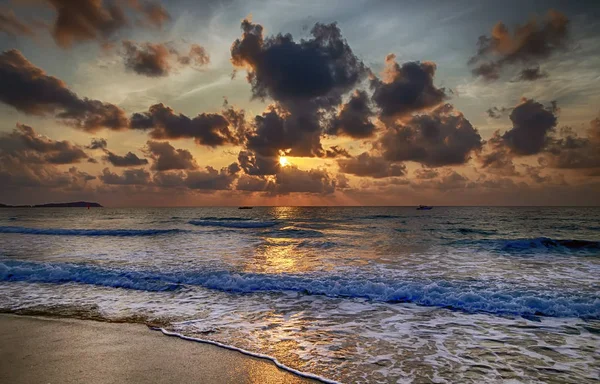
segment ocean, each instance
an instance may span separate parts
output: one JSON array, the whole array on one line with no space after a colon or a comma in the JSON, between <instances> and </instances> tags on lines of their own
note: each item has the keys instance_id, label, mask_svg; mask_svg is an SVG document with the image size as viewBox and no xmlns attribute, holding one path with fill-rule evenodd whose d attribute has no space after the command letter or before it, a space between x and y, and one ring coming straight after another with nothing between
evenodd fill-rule
<instances>
[{"instance_id":1,"label":"ocean","mask_svg":"<svg viewBox=\"0 0 600 384\"><path fill-rule=\"evenodd\" d=\"M215 342L272 358L290 369L345 383L431 382L439 383L524 382L599 383L600 375L600 208L478 207L437 207L427 212L410 207L258 207L244 211L234 208L157 208L131 209L25 208L0 210L0 311L154 324L170 333Z\"/></svg>"}]
</instances>

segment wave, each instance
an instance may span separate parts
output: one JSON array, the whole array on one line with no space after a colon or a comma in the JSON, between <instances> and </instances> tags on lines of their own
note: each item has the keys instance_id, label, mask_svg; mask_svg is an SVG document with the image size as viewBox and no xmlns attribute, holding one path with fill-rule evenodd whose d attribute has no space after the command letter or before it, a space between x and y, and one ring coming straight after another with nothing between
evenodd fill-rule
<instances>
[{"instance_id":1,"label":"wave","mask_svg":"<svg viewBox=\"0 0 600 384\"><path fill-rule=\"evenodd\" d=\"M571 250L600 250L600 241L577 240L571 239L557 240L544 237L539 238L507 240L502 241L502 248L506 250L520 250L537 249L541 248L546 249L561 248Z\"/></svg>"},{"instance_id":2,"label":"wave","mask_svg":"<svg viewBox=\"0 0 600 384\"><path fill-rule=\"evenodd\" d=\"M375 219L373 220L380 219L392 219L405 218L405 216L396 215L378 214L376 215L372 215L364 216L361 218L366 219Z\"/></svg>"},{"instance_id":3,"label":"wave","mask_svg":"<svg viewBox=\"0 0 600 384\"><path fill-rule=\"evenodd\" d=\"M449 243L454 245L480 248L486 250L514 253L536 253L541 251L552 253L596 253L600 252L600 241L581 240L573 239L553 239L545 237L540 237L536 238L498 239L462 240L456 240Z\"/></svg>"},{"instance_id":4,"label":"wave","mask_svg":"<svg viewBox=\"0 0 600 384\"><path fill-rule=\"evenodd\" d=\"M41 263L3 259L0 263L0 281L15 281L58 284L75 283L149 291L171 291L187 286L196 286L233 293L278 292L297 292L308 295L320 295L343 298L362 298L375 301L394 303L406 302L426 306L442 307L462 311L527 316L577 317L587 319L600 319L600 298L597 294L578 291L553 290L531 287L509 287L486 281L433 281L408 278L398 279L385 279L373 276L316 273L308 274L273 274L247 273L222 270L210 270L167 272L112 269L88 265L65 263Z\"/></svg>"},{"instance_id":5,"label":"wave","mask_svg":"<svg viewBox=\"0 0 600 384\"><path fill-rule=\"evenodd\" d=\"M226 219L216 220L206 220L192 220L187 223L197 226L221 227L228 228L266 228L274 226L278 224L277 222L273 221L254 221L245 219L239 220L230 220Z\"/></svg>"},{"instance_id":6,"label":"wave","mask_svg":"<svg viewBox=\"0 0 600 384\"><path fill-rule=\"evenodd\" d=\"M197 338L186 336L179 333L173 332L160 327L151 327L151 329L162 332L165 335L173 337L177 337L184 340L214 345L223 348L241 353L252 357L269 360L274 364L281 369L289 372L301 377L312 379L316 381L328 384L338 384L338 382L324 377L292 368L280 362L277 358L267 355L250 351L230 345L207 339Z\"/></svg>"},{"instance_id":7,"label":"wave","mask_svg":"<svg viewBox=\"0 0 600 384\"><path fill-rule=\"evenodd\" d=\"M329 241L313 241L303 240L295 247L300 248L317 248L326 249L335 248L339 246L337 243Z\"/></svg>"},{"instance_id":8,"label":"wave","mask_svg":"<svg viewBox=\"0 0 600 384\"><path fill-rule=\"evenodd\" d=\"M275 238L309 238L322 237L325 235L321 232L316 230L304 229L300 229L291 227L287 227L277 230L275 230L264 233L265 236Z\"/></svg>"},{"instance_id":9,"label":"wave","mask_svg":"<svg viewBox=\"0 0 600 384\"><path fill-rule=\"evenodd\" d=\"M207 217L202 217L194 220L203 221L248 221L253 220L252 218L242 217L216 217L211 216Z\"/></svg>"},{"instance_id":10,"label":"wave","mask_svg":"<svg viewBox=\"0 0 600 384\"><path fill-rule=\"evenodd\" d=\"M187 231L179 229L75 229L53 228L36 228L12 226L0 226L0 233L7 234L25 234L40 235L63 236L114 236L118 237L141 236L149 236L187 232Z\"/></svg>"},{"instance_id":11,"label":"wave","mask_svg":"<svg viewBox=\"0 0 600 384\"><path fill-rule=\"evenodd\" d=\"M463 234L469 234L488 235L493 235L498 232L495 230L486 230L471 228L458 228L457 231Z\"/></svg>"}]
</instances>

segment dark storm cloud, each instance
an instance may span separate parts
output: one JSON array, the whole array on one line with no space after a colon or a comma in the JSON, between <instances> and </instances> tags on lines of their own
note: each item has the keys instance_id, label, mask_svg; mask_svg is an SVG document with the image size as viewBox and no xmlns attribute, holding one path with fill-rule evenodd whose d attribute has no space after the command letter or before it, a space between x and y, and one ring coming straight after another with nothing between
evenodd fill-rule
<instances>
[{"instance_id":1,"label":"dark storm cloud","mask_svg":"<svg viewBox=\"0 0 600 384\"><path fill-rule=\"evenodd\" d=\"M325 157L330 158L334 158L341 157L350 158L352 157L349 152L345 149L338 146L332 146L326 150L326 154Z\"/></svg>"},{"instance_id":2,"label":"dark storm cloud","mask_svg":"<svg viewBox=\"0 0 600 384\"><path fill-rule=\"evenodd\" d=\"M0 101L28 114L43 115L53 114L66 124L86 131L93 132L104 127L115 130L127 128L127 119L123 110L112 104L86 98L80 98L65 85L61 80L47 74L27 60L18 50L13 49L2 53L0 57Z\"/></svg>"},{"instance_id":3,"label":"dark storm cloud","mask_svg":"<svg viewBox=\"0 0 600 384\"><path fill-rule=\"evenodd\" d=\"M325 155L320 142L320 137L323 130L323 115L325 111L331 111L342 102L342 96L347 93L367 75L367 69L351 50L336 24L315 24L311 31L311 38L295 42L290 34L264 37L262 25L243 20L242 25L243 35L232 44L231 51L231 60L234 66L246 68L248 81L251 85L253 96L260 99L270 98L277 103L272 109L255 118L254 130L248 134L248 149L261 156L274 157L284 150L291 155L308 157Z\"/></svg>"},{"instance_id":4,"label":"dark storm cloud","mask_svg":"<svg viewBox=\"0 0 600 384\"><path fill-rule=\"evenodd\" d=\"M394 164L380 157L375 157L366 152L364 152L356 157L349 159L341 159L337 161L341 172L358 176L363 177L381 178L397 176L404 176L406 173L406 167L401 164Z\"/></svg>"},{"instance_id":5,"label":"dark storm cloud","mask_svg":"<svg viewBox=\"0 0 600 384\"><path fill-rule=\"evenodd\" d=\"M551 9L541 22L533 18L524 25L517 25L512 34L502 21L495 25L490 36L481 36L478 41L478 49L476 55L469 60L469 64L477 65L473 70L473 74L489 80L495 80L499 78L502 68L507 65L528 65L546 59L556 52L567 48L569 29L569 20L565 15ZM535 80L531 78L525 80Z\"/></svg>"},{"instance_id":6,"label":"dark storm cloud","mask_svg":"<svg viewBox=\"0 0 600 384\"><path fill-rule=\"evenodd\" d=\"M374 116L374 112L370 109L370 105L369 97L365 91L357 90L352 95L349 101L343 105L338 115L333 118L327 131L331 135L344 135L358 139L371 137L375 134L376 128L374 124L369 119Z\"/></svg>"},{"instance_id":7,"label":"dark storm cloud","mask_svg":"<svg viewBox=\"0 0 600 384\"><path fill-rule=\"evenodd\" d=\"M0 31L12 36L23 35L33 36L34 34L33 30L29 26L18 19L18 18L12 10L0 9Z\"/></svg>"},{"instance_id":8,"label":"dark storm cloud","mask_svg":"<svg viewBox=\"0 0 600 384\"><path fill-rule=\"evenodd\" d=\"M274 175L280 170L279 156L263 156L250 151L241 150L238 156L238 162L246 174L251 175Z\"/></svg>"},{"instance_id":9,"label":"dark storm cloud","mask_svg":"<svg viewBox=\"0 0 600 384\"><path fill-rule=\"evenodd\" d=\"M437 106L447 98L445 88L436 88L433 82L437 65L431 62L407 62L400 66L395 60L395 55L391 54L386 57L386 68L384 81L374 77L371 81L371 87L374 91L372 98L375 103L381 110L380 115L383 120L404 117L416 112Z\"/></svg>"},{"instance_id":10,"label":"dark storm cloud","mask_svg":"<svg viewBox=\"0 0 600 384\"><path fill-rule=\"evenodd\" d=\"M278 156L284 152L292 156L309 157L325 155L320 141L321 131L319 120L319 113L315 111L307 114L301 113L296 114L283 112L272 105L269 110L255 117L252 127L246 134L246 147L257 154L266 157L274 157Z\"/></svg>"},{"instance_id":11,"label":"dark storm cloud","mask_svg":"<svg viewBox=\"0 0 600 384\"><path fill-rule=\"evenodd\" d=\"M97 149L106 149L107 145L107 141L105 139L101 138L93 138L89 146L86 146L86 149L94 150Z\"/></svg>"},{"instance_id":12,"label":"dark storm cloud","mask_svg":"<svg viewBox=\"0 0 600 384\"><path fill-rule=\"evenodd\" d=\"M416 115L404 123L397 123L389 127L376 144L382 150L383 156L386 160L395 162L408 161L413 161L432 167L448 165L457 165L466 163L470 158L471 153L481 149L482 141L478 132L465 117L462 113L455 111L452 105L446 104L437 108L428 114Z\"/></svg>"},{"instance_id":13,"label":"dark storm cloud","mask_svg":"<svg viewBox=\"0 0 600 384\"><path fill-rule=\"evenodd\" d=\"M130 169L124 170L121 175L111 172L108 168L104 168L99 178L104 184L111 185L148 185L150 182L150 173L142 168L138 169Z\"/></svg>"},{"instance_id":14,"label":"dark storm cloud","mask_svg":"<svg viewBox=\"0 0 600 384\"><path fill-rule=\"evenodd\" d=\"M170 139L193 138L197 144L214 147L229 144L240 144L240 135L231 128L229 122L222 114L206 113L200 114L193 118L190 118L182 114L177 114L170 108L161 103L151 106L147 112L137 113L133 114L131 118L131 129L150 130L150 136L155 139Z\"/></svg>"},{"instance_id":15,"label":"dark storm cloud","mask_svg":"<svg viewBox=\"0 0 600 384\"><path fill-rule=\"evenodd\" d=\"M193 156L188 150L182 149L176 149L168 142L148 141L146 147L145 151L153 161L152 169L157 171L180 170L193 170L199 168Z\"/></svg>"},{"instance_id":16,"label":"dark storm cloud","mask_svg":"<svg viewBox=\"0 0 600 384\"><path fill-rule=\"evenodd\" d=\"M263 27L244 19L242 23L243 37L235 41L231 48L231 57L234 65L248 69L248 80L252 86L253 94L257 97L264 98L268 96L277 101L284 102L297 99L306 100L325 98L333 98L339 101L339 97L350 90L366 73L364 65L354 54L341 34L340 30L335 23L329 24L315 24L311 31L312 39L295 42L290 34L263 38ZM321 101L329 103L326 99Z\"/></svg>"},{"instance_id":17,"label":"dark storm cloud","mask_svg":"<svg viewBox=\"0 0 600 384\"><path fill-rule=\"evenodd\" d=\"M21 162L43 164L68 164L77 163L89 157L79 146L74 145L68 141L56 141L37 134L32 127L17 123L16 127L11 134L4 134L0 136L0 157L5 158L10 157Z\"/></svg>"},{"instance_id":18,"label":"dark storm cloud","mask_svg":"<svg viewBox=\"0 0 600 384\"><path fill-rule=\"evenodd\" d=\"M554 102L550 107L545 107L540 103L530 99L523 99L521 103L513 109L509 117L512 122L513 127L502 135L502 139L504 143L510 150L514 154L520 156L532 155L540 152L547 146L550 141L550 136L554 131L557 124L557 118L556 114L558 110Z\"/></svg>"},{"instance_id":19,"label":"dark storm cloud","mask_svg":"<svg viewBox=\"0 0 600 384\"><path fill-rule=\"evenodd\" d=\"M102 158L108 162L117 167L125 167L142 166L148 164L148 159L140 158L132 152L128 152L126 155L122 156L116 154L110 151L106 151L106 156Z\"/></svg>"},{"instance_id":20,"label":"dark storm cloud","mask_svg":"<svg viewBox=\"0 0 600 384\"><path fill-rule=\"evenodd\" d=\"M196 44L192 44L188 54L180 54L177 49L165 43L136 43L129 41L123 41L122 45L123 49L122 54L124 62L126 68L140 75L151 77L160 77L169 75L174 70L181 67L188 66L196 68L202 67L209 63L210 59L204 48Z\"/></svg>"},{"instance_id":21,"label":"dark storm cloud","mask_svg":"<svg viewBox=\"0 0 600 384\"><path fill-rule=\"evenodd\" d=\"M191 171L187 173L187 177L185 181L185 184L188 188L198 190L227 190L231 189L232 183L238 176L239 169L235 163L227 167L222 168L218 170L212 167L207 166L204 171Z\"/></svg>"},{"instance_id":22,"label":"dark storm cloud","mask_svg":"<svg viewBox=\"0 0 600 384\"><path fill-rule=\"evenodd\" d=\"M536 67L526 68L522 70L517 78L518 81L534 81L539 79L546 78L548 77L548 73L541 70L539 66L534 66Z\"/></svg>"}]
</instances>

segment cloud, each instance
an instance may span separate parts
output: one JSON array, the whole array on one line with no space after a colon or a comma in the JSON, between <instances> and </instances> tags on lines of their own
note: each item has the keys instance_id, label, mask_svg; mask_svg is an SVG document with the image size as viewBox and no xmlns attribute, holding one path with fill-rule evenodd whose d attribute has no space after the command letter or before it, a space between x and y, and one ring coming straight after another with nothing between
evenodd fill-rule
<instances>
[{"instance_id":1,"label":"cloud","mask_svg":"<svg viewBox=\"0 0 600 384\"><path fill-rule=\"evenodd\" d=\"M0 136L0 157L5 160L9 157L19 162L43 164L70 164L77 163L89 157L79 146L74 145L68 141L56 141L37 134L32 127L22 124L17 123L16 127L11 134L4 134Z\"/></svg>"},{"instance_id":2,"label":"cloud","mask_svg":"<svg viewBox=\"0 0 600 384\"><path fill-rule=\"evenodd\" d=\"M549 107L545 107L540 103L530 99L523 99L522 102L513 109L509 117L512 122L513 127L502 135L502 140L512 153L518 156L523 156L536 154L540 152L547 146L550 141L549 136L553 133L558 121L556 114L558 110L555 102Z\"/></svg>"},{"instance_id":3,"label":"cloud","mask_svg":"<svg viewBox=\"0 0 600 384\"><path fill-rule=\"evenodd\" d=\"M513 156L505 145L502 137L499 131L495 131L493 135L487 142L485 146L485 152L482 152L478 157L481 167L492 173L504 176L519 176L519 175L513 162Z\"/></svg>"},{"instance_id":4,"label":"cloud","mask_svg":"<svg viewBox=\"0 0 600 384\"><path fill-rule=\"evenodd\" d=\"M372 99L380 110L380 118L385 121L394 118L401 118L416 112L431 108L436 106L445 100L447 96L444 88L436 88L433 82L437 65L431 62L407 62L400 66L395 60L395 55L391 54L386 57L386 64L385 77L383 81L375 77L371 78L371 87L373 91Z\"/></svg>"},{"instance_id":5,"label":"cloud","mask_svg":"<svg viewBox=\"0 0 600 384\"><path fill-rule=\"evenodd\" d=\"M447 192L447 191L464 189L472 186L470 180L465 176L453 170L445 170L444 173L435 179L427 179L416 183L412 183L411 186L416 189L422 189L420 188L430 189L434 189L443 192Z\"/></svg>"},{"instance_id":6,"label":"cloud","mask_svg":"<svg viewBox=\"0 0 600 384\"><path fill-rule=\"evenodd\" d=\"M71 1L67 0L46 0L46 2L56 10L56 17L52 30L52 34L57 44L62 47L70 47L74 43L89 40L104 40L110 37L119 29L127 26L127 19L123 10L116 2L108 1L86 0Z\"/></svg>"},{"instance_id":7,"label":"cloud","mask_svg":"<svg viewBox=\"0 0 600 384\"><path fill-rule=\"evenodd\" d=\"M312 39L295 42L290 34L263 38L263 27L245 19L242 23L243 37L235 41L231 48L231 60L234 65L247 68L248 80L252 86L253 94L257 97L264 98L268 96L275 100L283 102L294 100L310 100L317 99L324 104L329 104L326 98L338 99L352 88L366 73L364 65L354 54L342 36L340 30L335 23L329 24L317 23L311 30Z\"/></svg>"},{"instance_id":8,"label":"cloud","mask_svg":"<svg viewBox=\"0 0 600 384\"><path fill-rule=\"evenodd\" d=\"M301 170L294 166L281 167L279 172L276 174L274 184L271 185L269 193L274 194L281 194L283 195L296 192L327 195L335 192L336 181L325 170L313 169L306 171Z\"/></svg>"},{"instance_id":9,"label":"cloud","mask_svg":"<svg viewBox=\"0 0 600 384\"><path fill-rule=\"evenodd\" d=\"M111 172L108 168L104 168L99 178L104 184L111 185L148 185L150 182L150 173L142 168L138 169L130 169L124 170L121 175Z\"/></svg>"},{"instance_id":10,"label":"cloud","mask_svg":"<svg viewBox=\"0 0 600 384\"><path fill-rule=\"evenodd\" d=\"M549 176L542 176L541 173L544 167L540 166L532 166L527 164L523 164L523 168L525 169L525 174L531 178L534 182L539 184L546 183L550 182L553 179Z\"/></svg>"},{"instance_id":11,"label":"cloud","mask_svg":"<svg viewBox=\"0 0 600 384\"><path fill-rule=\"evenodd\" d=\"M553 140L540 160L543 165L554 168L584 170L595 169L597 170L587 174L594 175L600 170L600 117L591 121L585 136L581 137L574 132L569 128L563 128L560 133L559 137Z\"/></svg>"},{"instance_id":12,"label":"cloud","mask_svg":"<svg viewBox=\"0 0 600 384\"><path fill-rule=\"evenodd\" d=\"M102 150L107 148L107 142L105 139L101 138L93 138L89 146L86 146L86 149L94 150L97 149L102 149Z\"/></svg>"},{"instance_id":13,"label":"cloud","mask_svg":"<svg viewBox=\"0 0 600 384\"><path fill-rule=\"evenodd\" d=\"M381 150L385 159L392 162L412 161L433 167L448 165L457 165L466 163L470 158L470 154L481 149L482 143L481 137L478 132L465 117L450 104L445 104L437 108L428 114L416 115L404 123L397 123L389 127L376 144Z\"/></svg>"},{"instance_id":14,"label":"cloud","mask_svg":"<svg viewBox=\"0 0 600 384\"><path fill-rule=\"evenodd\" d=\"M106 155L103 159L109 162L114 166L119 167L125 167L142 166L148 164L148 159L140 158L132 152L128 152L126 155L122 156L116 154L110 151L106 151Z\"/></svg>"},{"instance_id":15,"label":"cloud","mask_svg":"<svg viewBox=\"0 0 600 384\"><path fill-rule=\"evenodd\" d=\"M370 105L369 97L365 91L360 90L356 90L352 95L349 101L343 105L338 115L333 118L327 131L331 135L345 135L356 139L366 138L374 136L376 129L374 124L369 120L375 113L370 109Z\"/></svg>"},{"instance_id":16,"label":"cloud","mask_svg":"<svg viewBox=\"0 0 600 384\"><path fill-rule=\"evenodd\" d=\"M248 142L248 149L262 156L276 156L281 151L287 151L291 156L325 156L320 141L321 134L323 130L323 114L327 111L333 111L342 101L342 97L356 86L367 74L367 69L352 51L336 24L315 24L311 31L311 37L296 42L290 34L263 37L263 27L246 19L242 23L242 37L234 41L231 50L231 61L237 68L245 68L254 98L264 99L269 98L277 102L268 111L256 117L254 123L254 130L249 133Z\"/></svg>"},{"instance_id":17,"label":"cloud","mask_svg":"<svg viewBox=\"0 0 600 384\"><path fill-rule=\"evenodd\" d=\"M272 189L272 182L268 180L263 177L251 176L245 174L240 176L236 185L236 190L242 191L255 192L265 192L270 189Z\"/></svg>"},{"instance_id":18,"label":"cloud","mask_svg":"<svg viewBox=\"0 0 600 384\"><path fill-rule=\"evenodd\" d=\"M158 28L162 28L165 23L171 20L171 17L167 10L159 3L154 1L148 1L141 3L137 0L129 0L130 5L135 9L141 12L144 16L147 22L154 26Z\"/></svg>"},{"instance_id":19,"label":"cloud","mask_svg":"<svg viewBox=\"0 0 600 384\"><path fill-rule=\"evenodd\" d=\"M364 177L381 178L397 176L404 176L406 173L406 167L401 164L394 164L380 157L375 157L366 152L364 152L356 157L349 159L342 159L338 160L338 165L342 173L352 174L357 176Z\"/></svg>"},{"instance_id":20,"label":"cloud","mask_svg":"<svg viewBox=\"0 0 600 384\"><path fill-rule=\"evenodd\" d=\"M318 156L323 156L324 152L320 143L321 131L318 120L319 118L317 113L304 115L293 115L279 109L274 106L270 106L268 110L260 115L255 116L252 128L246 134L246 147L257 154L267 157L278 157L282 152L294 156L303 156L307 157Z\"/></svg>"},{"instance_id":21,"label":"cloud","mask_svg":"<svg viewBox=\"0 0 600 384\"><path fill-rule=\"evenodd\" d=\"M114 130L124 129L127 125L127 119L123 110L112 104L86 98L80 98L65 85L61 80L47 74L27 60L18 50L13 49L0 54L0 81L3 85L0 89L0 101L11 106L24 113L42 116L52 114L64 123L73 127L90 132L96 131L104 127Z\"/></svg>"},{"instance_id":22,"label":"cloud","mask_svg":"<svg viewBox=\"0 0 600 384\"><path fill-rule=\"evenodd\" d=\"M494 119L498 119L502 117L507 113L513 110L513 108L511 108L492 106L494 107L489 108L486 112L489 117Z\"/></svg>"},{"instance_id":23,"label":"cloud","mask_svg":"<svg viewBox=\"0 0 600 384\"><path fill-rule=\"evenodd\" d=\"M51 28L51 32L57 44L64 48L68 48L77 43L94 40L104 42L116 36L118 31L130 25L125 10L122 6L122 2L110 0L103 1L99 0L43 0L56 11L56 17ZM139 2L135 0L128 0L128 5L136 12L140 13L147 22L142 24L151 27L160 27L171 18L168 13L162 6L155 2Z\"/></svg>"},{"instance_id":24,"label":"cloud","mask_svg":"<svg viewBox=\"0 0 600 384\"><path fill-rule=\"evenodd\" d=\"M427 168L420 168L415 170L414 174L416 179L426 180L433 179L434 179L439 176L439 172L435 169Z\"/></svg>"},{"instance_id":25,"label":"cloud","mask_svg":"<svg viewBox=\"0 0 600 384\"><path fill-rule=\"evenodd\" d=\"M242 150L238 155L238 162L246 174L251 175L274 175L280 170L279 156L265 156L249 151Z\"/></svg>"},{"instance_id":26,"label":"cloud","mask_svg":"<svg viewBox=\"0 0 600 384\"><path fill-rule=\"evenodd\" d=\"M498 79L504 66L509 65L528 65L548 58L556 52L567 48L569 32L569 20L564 14L551 9L540 23L535 17L523 25L517 25L512 34L504 23L500 22L495 25L490 36L480 36L478 42L478 49L476 55L469 60L469 64L477 65L472 71L475 76L480 76L490 81Z\"/></svg>"},{"instance_id":27,"label":"cloud","mask_svg":"<svg viewBox=\"0 0 600 384\"><path fill-rule=\"evenodd\" d=\"M0 174L1 196L8 196L9 192L13 197L23 194L23 188L34 188L39 191L51 188L59 188L63 191L81 190L86 187L87 182L95 177L79 170L75 167L71 167L68 172L60 170L56 165L71 164L80 162L88 157L82 149L68 141L56 141L37 134L31 127L18 123L16 128L10 133L0 134Z\"/></svg>"},{"instance_id":28,"label":"cloud","mask_svg":"<svg viewBox=\"0 0 600 384\"><path fill-rule=\"evenodd\" d=\"M185 181L185 184L188 188L196 190L230 190L233 182L237 178L239 170L236 163L232 163L229 167L225 167L220 170L207 166L204 171L191 171L187 173L187 177Z\"/></svg>"},{"instance_id":29,"label":"cloud","mask_svg":"<svg viewBox=\"0 0 600 384\"><path fill-rule=\"evenodd\" d=\"M188 150L182 149L176 149L168 142L147 141L145 153L153 160L152 169L157 171L180 170L194 170L198 168L196 161L193 156Z\"/></svg>"},{"instance_id":30,"label":"cloud","mask_svg":"<svg viewBox=\"0 0 600 384\"><path fill-rule=\"evenodd\" d=\"M351 158L352 156L347 150L336 145L337 146L332 146L328 149L326 151L325 157L330 158L343 157L347 158Z\"/></svg>"},{"instance_id":31,"label":"cloud","mask_svg":"<svg viewBox=\"0 0 600 384\"><path fill-rule=\"evenodd\" d=\"M195 68L199 68L208 64L210 59L204 48L196 44L192 44L188 54L186 55L180 53L173 47L166 43L150 43L148 42L139 44L127 40L122 42L123 49L122 54L124 62L126 68L140 75L151 77L159 77L166 76L178 68L189 66Z\"/></svg>"},{"instance_id":32,"label":"cloud","mask_svg":"<svg viewBox=\"0 0 600 384\"><path fill-rule=\"evenodd\" d=\"M33 36L34 34L33 30L27 25L20 20L18 18L12 10L0 9L0 32L3 32L11 36L24 35Z\"/></svg>"},{"instance_id":33,"label":"cloud","mask_svg":"<svg viewBox=\"0 0 600 384\"><path fill-rule=\"evenodd\" d=\"M240 140L239 133L234 131L230 125L229 121L221 114L207 113L200 114L193 118L190 118L182 114L177 114L170 108L161 103L151 106L147 112L137 113L133 114L131 118L131 129L150 130L150 136L155 139L170 139L193 138L197 144L214 147L229 144L239 144Z\"/></svg>"},{"instance_id":34,"label":"cloud","mask_svg":"<svg viewBox=\"0 0 600 384\"><path fill-rule=\"evenodd\" d=\"M546 78L549 76L547 72L542 72L539 66L534 66L536 67L526 68L522 70L517 78L518 81L534 81L539 79Z\"/></svg>"}]
</instances>

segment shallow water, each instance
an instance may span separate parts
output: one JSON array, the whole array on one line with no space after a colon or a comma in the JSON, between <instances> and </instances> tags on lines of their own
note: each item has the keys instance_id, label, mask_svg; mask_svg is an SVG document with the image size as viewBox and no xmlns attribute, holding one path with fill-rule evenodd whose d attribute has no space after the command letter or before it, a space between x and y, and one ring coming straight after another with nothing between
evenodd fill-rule
<instances>
[{"instance_id":1,"label":"shallow water","mask_svg":"<svg viewBox=\"0 0 600 384\"><path fill-rule=\"evenodd\" d=\"M385 208L255 208L249 211L232 208L149 209L0 209L0 310L160 322L171 330L190 336L213 340L274 357L290 367L344 382L471 382L513 380L529 382L599 382L600 365L600 208L435 208L431 211L389 207Z\"/></svg>"}]
</instances>

